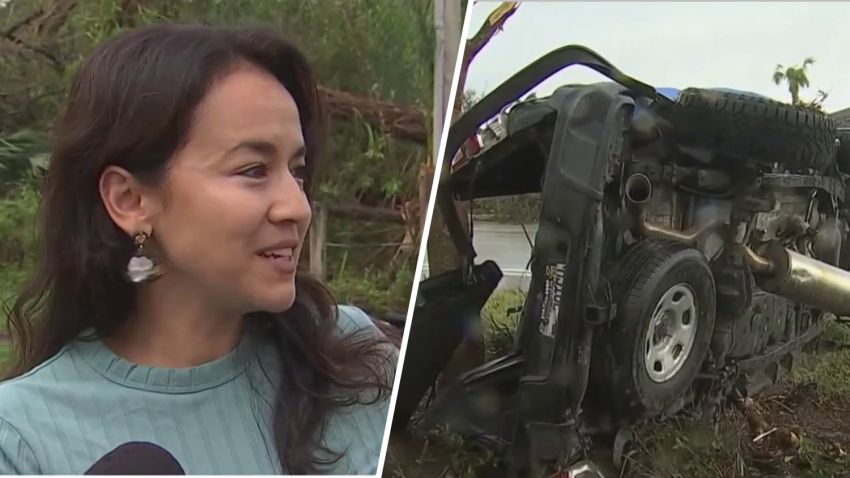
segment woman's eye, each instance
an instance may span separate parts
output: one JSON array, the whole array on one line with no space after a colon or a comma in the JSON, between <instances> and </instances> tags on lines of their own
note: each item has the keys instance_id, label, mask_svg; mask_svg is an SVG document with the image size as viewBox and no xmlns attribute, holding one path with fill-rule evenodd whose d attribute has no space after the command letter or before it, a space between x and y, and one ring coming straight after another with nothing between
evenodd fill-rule
<instances>
[{"instance_id":1,"label":"woman's eye","mask_svg":"<svg viewBox=\"0 0 850 478\"><path fill-rule=\"evenodd\" d=\"M302 180L305 180L307 175L307 170L306 165L301 165L303 166L298 166L291 169L291 174L295 177Z\"/></svg>"},{"instance_id":2,"label":"woman's eye","mask_svg":"<svg viewBox=\"0 0 850 478\"><path fill-rule=\"evenodd\" d=\"M261 179L267 176L268 172L268 168L264 165L258 165L241 171L239 174L246 177L254 179Z\"/></svg>"},{"instance_id":3,"label":"woman's eye","mask_svg":"<svg viewBox=\"0 0 850 478\"><path fill-rule=\"evenodd\" d=\"M307 178L307 170L306 166L299 166L291 169L291 174L302 187L305 183Z\"/></svg>"}]
</instances>

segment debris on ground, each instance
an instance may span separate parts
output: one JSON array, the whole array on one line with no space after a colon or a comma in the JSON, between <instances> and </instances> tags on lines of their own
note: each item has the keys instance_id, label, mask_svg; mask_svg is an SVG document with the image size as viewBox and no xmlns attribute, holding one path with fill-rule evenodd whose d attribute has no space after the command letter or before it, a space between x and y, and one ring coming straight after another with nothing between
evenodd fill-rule
<instances>
[{"instance_id":1,"label":"debris on ground","mask_svg":"<svg viewBox=\"0 0 850 478\"><path fill-rule=\"evenodd\" d=\"M810 357L782 383L756 397L740 399L730 404L718 420L700 422L677 420L645 425L635 433L638 439L628 456L623 478L841 478L850 477L850 334L835 326L824 336L820 353Z\"/></svg>"}]
</instances>

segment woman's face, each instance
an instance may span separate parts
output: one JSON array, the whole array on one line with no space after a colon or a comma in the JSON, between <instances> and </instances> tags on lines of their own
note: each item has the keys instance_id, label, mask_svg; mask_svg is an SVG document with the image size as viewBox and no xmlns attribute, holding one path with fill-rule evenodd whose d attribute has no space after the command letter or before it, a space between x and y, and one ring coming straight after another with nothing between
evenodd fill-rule
<instances>
[{"instance_id":1,"label":"woman's face","mask_svg":"<svg viewBox=\"0 0 850 478\"><path fill-rule=\"evenodd\" d=\"M208 296L211 303L238 313L245 313L259 310L277 312L288 309L294 302L296 266L311 218L311 210L304 191L305 145L297 107L291 95L274 77L257 68L246 66L237 69L217 82L200 105L186 145L172 159L165 181L157 190L141 196L148 204L156 249L167 269L169 284L176 280Z\"/></svg>"}]
</instances>

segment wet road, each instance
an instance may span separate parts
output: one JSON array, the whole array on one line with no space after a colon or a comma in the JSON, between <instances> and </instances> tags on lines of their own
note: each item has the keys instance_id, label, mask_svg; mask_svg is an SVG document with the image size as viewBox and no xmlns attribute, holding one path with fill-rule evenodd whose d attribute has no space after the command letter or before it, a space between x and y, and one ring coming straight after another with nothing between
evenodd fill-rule
<instances>
[{"instance_id":1,"label":"wet road","mask_svg":"<svg viewBox=\"0 0 850 478\"><path fill-rule=\"evenodd\" d=\"M473 238L473 243L478 254L475 262L479 263L488 259L496 262L505 274L498 288L517 288L526 289L530 280L526 267L530 258L531 248L529 241L533 242L537 229L536 224L525 225L525 232L521 225L512 225L489 222L479 220L474 223ZM427 259L423 269L423 277L427 277ZM526 230L528 234L526 238Z\"/></svg>"}]
</instances>

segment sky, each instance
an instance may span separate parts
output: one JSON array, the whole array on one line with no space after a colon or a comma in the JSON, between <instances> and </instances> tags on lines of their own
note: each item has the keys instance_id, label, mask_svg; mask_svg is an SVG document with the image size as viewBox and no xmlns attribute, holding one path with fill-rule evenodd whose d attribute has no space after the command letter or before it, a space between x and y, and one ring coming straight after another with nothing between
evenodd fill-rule
<instances>
[{"instance_id":1,"label":"sky","mask_svg":"<svg viewBox=\"0 0 850 478\"><path fill-rule=\"evenodd\" d=\"M808 69L811 88L800 94L806 100L815 98L819 89L830 93L823 107L830 113L850 106L850 3L802 2L669 3L653 2L523 2L504 27L475 59L470 67L466 89L485 94L535 59L560 46L579 44L596 51L626 74L657 87L719 87L752 92L790 102L787 86L774 86L772 75L777 65L799 65L807 57L814 57L817 62ZM550 78L534 90L544 96L561 84L608 81L604 76L580 66L573 66ZM478 30L497 3L481 2L473 6L469 37Z\"/></svg>"}]
</instances>

